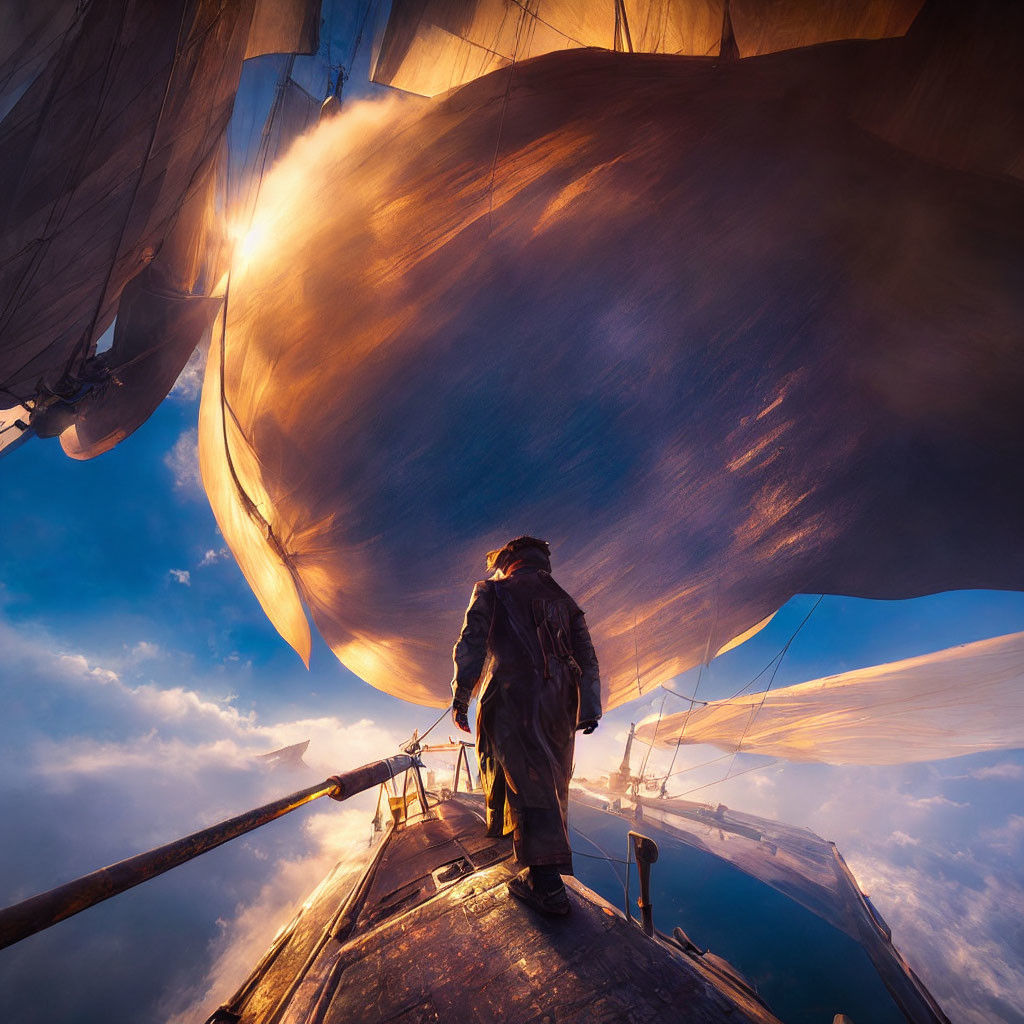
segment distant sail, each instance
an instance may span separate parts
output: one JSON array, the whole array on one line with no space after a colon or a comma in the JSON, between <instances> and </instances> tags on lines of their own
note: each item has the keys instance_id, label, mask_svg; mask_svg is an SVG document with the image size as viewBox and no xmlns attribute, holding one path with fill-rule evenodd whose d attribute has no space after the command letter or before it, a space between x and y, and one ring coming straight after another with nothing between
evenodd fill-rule
<instances>
[{"instance_id":1,"label":"distant sail","mask_svg":"<svg viewBox=\"0 0 1024 1024\"><path fill-rule=\"evenodd\" d=\"M744 57L847 38L878 38L905 34L923 0L801 0L783 4L752 0L475 0L455 5L448 0L393 0L372 76L376 82L429 97L464 84L511 63L564 49L592 47L635 52L717 57L722 49L723 29L734 36L739 56Z\"/></svg>"},{"instance_id":2,"label":"distant sail","mask_svg":"<svg viewBox=\"0 0 1024 1024\"><path fill-rule=\"evenodd\" d=\"M504 75L476 81L443 100L358 105L302 141L264 184L252 250L233 278L223 362L224 407L201 424L204 476L221 529L270 616L304 656L309 650L302 603L338 657L363 679L402 698L437 705L449 700L450 650L485 552L523 531L545 536L555 545L555 575L587 609L611 707L669 680L763 620L797 592L902 598L953 588L1024 588L1024 480L1012 469L1024 460L1024 370L1018 344L1024 305L1024 193L1012 180L948 169L879 140L847 115L879 83L877 62L909 39L804 50L729 64L574 49L521 64L509 91ZM208 394L220 394L220 358L208 369Z\"/></svg>"},{"instance_id":3,"label":"distant sail","mask_svg":"<svg viewBox=\"0 0 1024 1024\"><path fill-rule=\"evenodd\" d=\"M256 755L255 759L269 767L275 769L284 768L291 769L307 767L303 757L309 745L309 739L260 755Z\"/></svg>"},{"instance_id":4,"label":"distant sail","mask_svg":"<svg viewBox=\"0 0 1024 1024\"><path fill-rule=\"evenodd\" d=\"M761 693L748 694L663 717L656 733L654 721L640 724L636 736L661 747L698 743L796 761L880 765L928 761L993 750L1024 748L1024 633L1017 633Z\"/></svg>"}]
</instances>

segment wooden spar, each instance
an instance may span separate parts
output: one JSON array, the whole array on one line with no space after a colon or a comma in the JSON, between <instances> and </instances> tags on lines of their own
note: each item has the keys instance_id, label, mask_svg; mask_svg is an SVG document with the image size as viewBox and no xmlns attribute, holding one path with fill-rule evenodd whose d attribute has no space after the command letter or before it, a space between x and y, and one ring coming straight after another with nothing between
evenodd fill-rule
<instances>
[{"instance_id":1,"label":"wooden spar","mask_svg":"<svg viewBox=\"0 0 1024 1024\"><path fill-rule=\"evenodd\" d=\"M417 765L415 758L407 754L398 754L331 777L317 784L165 845L105 867L0 911L0 948L4 948L253 830L323 796L342 801Z\"/></svg>"}]
</instances>

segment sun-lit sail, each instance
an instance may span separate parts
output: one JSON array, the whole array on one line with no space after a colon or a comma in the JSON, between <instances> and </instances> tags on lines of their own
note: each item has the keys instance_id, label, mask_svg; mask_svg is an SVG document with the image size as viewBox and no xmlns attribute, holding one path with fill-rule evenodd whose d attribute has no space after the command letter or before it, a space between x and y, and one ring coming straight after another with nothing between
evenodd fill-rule
<instances>
[{"instance_id":1,"label":"sun-lit sail","mask_svg":"<svg viewBox=\"0 0 1024 1024\"><path fill-rule=\"evenodd\" d=\"M1024 633L1016 633L881 665L864 668L771 691L745 694L663 717L656 729L653 720L637 726L637 737L665 748L685 744L710 744L722 749L769 755L795 761L816 761L834 764L899 764L940 759L992 750L1024 748Z\"/></svg>"},{"instance_id":2,"label":"sun-lit sail","mask_svg":"<svg viewBox=\"0 0 1024 1024\"><path fill-rule=\"evenodd\" d=\"M723 46L735 48L725 55L746 57L842 39L899 36L907 32L923 0L800 0L784 3L766 3L762 0L471 0L457 4L447 0L393 0L373 72L374 81L420 95L434 96L515 62L560 50L587 47L636 52L716 57L724 53Z\"/></svg>"},{"instance_id":3,"label":"sun-lit sail","mask_svg":"<svg viewBox=\"0 0 1024 1024\"><path fill-rule=\"evenodd\" d=\"M68 427L65 449L76 458L87 458L107 449L138 426L164 397L211 321L215 304L207 301L219 275L211 264L200 281L190 270L194 254L206 255L211 216L210 189L245 56L316 46L320 4L311 0L243 0L229 4L200 0L124 4L101 0L79 5L49 2L6 5L0 19L0 155L0 386L7 397L31 402L42 396L74 397L40 433L55 434ZM115 339L110 381L93 380L87 371L97 341L113 321L126 288L131 305Z\"/></svg>"},{"instance_id":4,"label":"sun-lit sail","mask_svg":"<svg viewBox=\"0 0 1024 1024\"><path fill-rule=\"evenodd\" d=\"M262 239L233 278L223 365L227 410L259 471L251 489L243 464L216 470L259 501L275 541L258 521L240 537L214 495L213 506L229 544L244 564L287 564L319 630L341 660L369 683L407 699L438 704L449 700L450 646L484 553L524 530L550 539L557 574L589 613L611 707L672 678L746 632L799 591L898 599L951 588L1018 588L1024 581L1019 535L1024 489L1011 469L1021 459L1024 371L1015 344L1024 315L1022 197L1014 182L946 169L863 130L864 99L884 92L895 46L916 54L912 39L783 53L726 65L570 48L492 76L444 98L359 106L302 142L265 182L255 224Z\"/></svg>"},{"instance_id":5,"label":"sun-lit sail","mask_svg":"<svg viewBox=\"0 0 1024 1024\"><path fill-rule=\"evenodd\" d=\"M267 616L281 635L308 665L311 641L308 625L290 568L285 561L280 543L268 528L267 517L271 510L270 502L260 483L259 463L239 431L233 416L222 400L221 351L219 340L215 340L211 345L200 405L199 426L199 463L205 489L211 503L217 510L219 525L230 543L241 568ZM237 484L236 472L245 479L247 493L243 496Z\"/></svg>"}]
</instances>

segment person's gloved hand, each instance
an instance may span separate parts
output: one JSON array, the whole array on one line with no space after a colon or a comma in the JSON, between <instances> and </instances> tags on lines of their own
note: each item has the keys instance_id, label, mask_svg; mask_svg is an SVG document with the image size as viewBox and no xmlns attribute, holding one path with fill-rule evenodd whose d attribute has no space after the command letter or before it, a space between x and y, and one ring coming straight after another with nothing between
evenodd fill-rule
<instances>
[{"instance_id":1,"label":"person's gloved hand","mask_svg":"<svg viewBox=\"0 0 1024 1024\"><path fill-rule=\"evenodd\" d=\"M594 719L580 721L575 729L582 731L584 735L591 735L598 727L598 721Z\"/></svg>"},{"instance_id":2,"label":"person's gloved hand","mask_svg":"<svg viewBox=\"0 0 1024 1024\"><path fill-rule=\"evenodd\" d=\"M458 700L454 700L452 706L452 719L457 728L467 733L471 732L469 724L468 717L469 704Z\"/></svg>"}]
</instances>

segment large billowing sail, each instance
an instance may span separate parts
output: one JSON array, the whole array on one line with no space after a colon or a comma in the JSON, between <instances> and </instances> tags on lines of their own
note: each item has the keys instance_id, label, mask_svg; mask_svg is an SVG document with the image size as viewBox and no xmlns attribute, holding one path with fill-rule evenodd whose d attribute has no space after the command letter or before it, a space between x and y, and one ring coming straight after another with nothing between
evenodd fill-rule
<instances>
[{"instance_id":1,"label":"large billowing sail","mask_svg":"<svg viewBox=\"0 0 1024 1024\"><path fill-rule=\"evenodd\" d=\"M1024 748L1024 633L1016 633L886 664L861 669L768 692L747 694L677 713L637 726L637 737L660 747L699 743L797 761L881 765L927 761L1005 748Z\"/></svg>"},{"instance_id":2,"label":"large billowing sail","mask_svg":"<svg viewBox=\"0 0 1024 1024\"><path fill-rule=\"evenodd\" d=\"M0 332L0 384L20 396L31 397L38 380L82 360L113 318L122 288L155 254L196 173L209 162L229 118L252 13L242 2L229 8L206 0L120 4L99 1L90 5L78 35L64 53L57 54L0 126L0 225Z\"/></svg>"},{"instance_id":3,"label":"large billowing sail","mask_svg":"<svg viewBox=\"0 0 1024 1024\"><path fill-rule=\"evenodd\" d=\"M791 0L785 3L770 3L765 0L467 0L394 0L372 75L376 82L428 97L469 82L508 64L559 50L582 47L697 56L719 56L725 40L734 40L738 56L745 57L841 39L898 36L907 31L923 0Z\"/></svg>"},{"instance_id":4,"label":"large billowing sail","mask_svg":"<svg viewBox=\"0 0 1024 1024\"><path fill-rule=\"evenodd\" d=\"M177 256L167 257L168 233L196 220L196 235L179 243L198 251L204 247L205 230L186 208L205 187L232 108L244 56L279 48L315 47L320 5L312 0L247 0L226 4L213 0L168 0L164 3L94 0L81 11L50 0L33 6L17 4L2 16L17 31L0 47L1 69L12 83L30 80L42 58L47 62L0 124L0 387L10 399L30 401L40 394L74 395L81 408L60 413L80 420L64 447L79 459L105 450L144 420L166 393L213 314L207 291L216 276L208 266L201 296L172 284L182 268ZM114 343L122 377L81 399L84 369L98 339L113 319L127 284L151 265L151 273L131 291L130 309Z\"/></svg>"},{"instance_id":5,"label":"large billowing sail","mask_svg":"<svg viewBox=\"0 0 1024 1024\"><path fill-rule=\"evenodd\" d=\"M210 503L216 510L219 525L231 539L233 553L267 616L281 635L299 654L308 666L311 643L310 632L294 577L294 570L275 530L288 536L279 521L274 528L269 524L274 512L270 498L260 483L262 472L259 460L240 430L235 417L224 399L221 363L223 333L211 343L200 406L199 429L201 442L199 456L201 474Z\"/></svg>"},{"instance_id":6,"label":"large billowing sail","mask_svg":"<svg viewBox=\"0 0 1024 1024\"><path fill-rule=\"evenodd\" d=\"M190 195L186 197L154 260L125 286L120 299L111 349L103 357L111 379L84 396L73 408L74 422L61 433L61 444L66 454L77 459L90 459L110 449L140 426L168 394L197 345L207 336L223 297L211 293L226 267L227 245L217 203L218 168L224 161L211 160L199 174Z\"/></svg>"},{"instance_id":7,"label":"large billowing sail","mask_svg":"<svg viewBox=\"0 0 1024 1024\"><path fill-rule=\"evenodd\" d=\"M5 115L50 59L80 25L80 4L75 0L7 0L0 8L0 120Z\"/></svg>"},{"instance_id":8,"label":"large billowing sail","mask_svg":"<svg viewBox=\"0 0 1024 1024\"><path fill-rule=\"evenodd\" d=\"M525 531L553 542L556 575L588 611L610 706L665 682L755 626L798 591L899 599L950 588L1017 588L1024 585L1024 482L1014 469L1024 455L1024 365L1018 350L1024 311L1024 194L1014 181L949 170L880 140L849 119L850 104L879 85L872 55L904 40L781 53L729 64L571 49L474 82L442 100L358 106L298 144L264 185L251 248L233 274L223 366L224 421L235 433L230 444L203 430L204 475L224 535L252 581L266 568L262 602L304 653L300 600L340 660L370 683L407 699L438 705L449 699L450 649L486 551ZM280 586L289 594L281 612L265 596Z\"/></svg>"}]
</instances>

